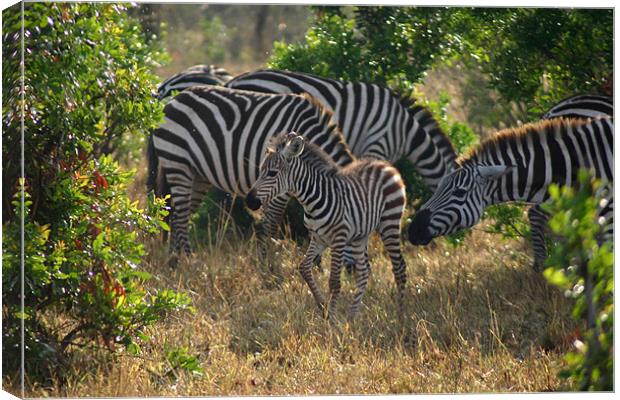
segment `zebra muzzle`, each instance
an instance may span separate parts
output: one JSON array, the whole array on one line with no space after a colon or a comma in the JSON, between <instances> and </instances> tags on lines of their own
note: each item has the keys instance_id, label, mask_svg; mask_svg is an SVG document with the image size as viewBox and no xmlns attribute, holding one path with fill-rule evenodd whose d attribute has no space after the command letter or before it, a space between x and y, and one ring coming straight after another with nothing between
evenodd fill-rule
<instances>
[{"instance_id":1,"label":"zebra muzzle","mask_svg":"<svg viewBox=\"0 0 620 400\"><path fill-rule=\"evenodd\" d=\"M262 204L261 200L256 196L256 194L255 190L252 190L247 194L246 199L246 203L249 209L253 210L254 211L258 210L261 206Z\"/></svg>"},{"instance_id":2,"label":"zebra muzzle","mask_svg":"<svg viewBox=\"0 0 620 400\"><path fill-rule=\"evenodd\" d=\"M408 237L410 242L415 245L427 245L434 238L430 232L429 227L431 212L425 209L426 210L420 210L414 217L408 228Z\"/></svg>"}]
</instances>

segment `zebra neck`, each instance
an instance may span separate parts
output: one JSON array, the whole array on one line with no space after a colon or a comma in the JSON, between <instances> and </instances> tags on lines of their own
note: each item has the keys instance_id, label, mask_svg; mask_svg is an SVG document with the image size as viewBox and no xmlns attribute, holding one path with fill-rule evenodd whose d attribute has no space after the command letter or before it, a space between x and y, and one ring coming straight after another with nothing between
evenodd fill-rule
<instances>
[{"instance_id":1,"label":"zebra neck","mask_svg":"<svg viewBox=\"0 0 620 400\"><path fill-rule=\"evenodd\" d=\"M445 134L427 110L420 107L420 111L413 115L410 113L406 113L407 123L402 125L407 127L404 132L403 147L406 152L398 157L405 156L412 163L416 171L422 178L432 191L434 190L443 176L454 170L457 166L456 161L456 153L451 143Z\"/></svg>"},{"instance_id":2,"label":"zebra neck","mask_svg":"<svg viewBox=\"0 0 620 400\"><path fill-rule=\"evenodd\" d=\"M290 193L300 202L306 214L315 217L323 213L326 207L333 209L336 205L338 198L334 193L339 185L339 179L332 173L324 171L301 164L297 174L295 174L294 190Z\"/></svg>"},{"instance_id":3,"label":"zebra neck","mask_svg":"<svg viewBox=\"0 0 620 400\"><path fill-rule=\"evenodd\" d=\"M300 132L304 132L304 136L311 138L320 137L321 147L332 159L338 166L344 166L349 164L354 161L354 157L350 150L347 146L343 139L342 133L338 129L338 127L330 122L330 115L320 113L312 118L306 119L300 119L296 121L293 130Z\"/></svg>"},{"instance_id":4,"label":"zebra neck","mask_svg":"<svg viewBox=\"0 0 620 400\"><path fill-rule=\"evenodd\" d=\"M496 204L506 202L515 202L538 203L544 202L548 197L548 187L553 183L564 185L571 185L574 178L571 171L572 165L570 159L558 158L559 154L547 151L546 140L540 141L541 136L531 136L524 136L521 140L488 147L481 153L477 154L465 164L476 165L505 166L511 167L510 171L500 178L490 181L487 185L486 196L490 204Z\"/></svg>"}]
</instances>

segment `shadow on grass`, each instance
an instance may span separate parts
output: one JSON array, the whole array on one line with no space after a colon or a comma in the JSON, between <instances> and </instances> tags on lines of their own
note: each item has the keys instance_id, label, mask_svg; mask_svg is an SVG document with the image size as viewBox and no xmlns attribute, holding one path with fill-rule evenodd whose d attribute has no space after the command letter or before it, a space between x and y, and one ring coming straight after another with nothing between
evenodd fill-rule
<instances>
[{"instance_id":1,"label":"shadow on grass","mask_svg":"<svg viewBox=\"0 0 620 400\"><path fill-rule=\"evenodd\" d=\"M399 315L396 298L396 291L389 263L384 258L374 261L373 272L360 314L354 322L347 318L347 311L355 289L353 279L343 274L343 293L339 300L339 329L334 329L322 318L306 286L292 264L285 268L285 282L280 290L254 291L231 311L230 320L232 337L229 348L234 352L252 354L275 349L294 337L315 336L338 346L351 342L367 348L415 353L420 351L441 352L475 347L483 354L492 354L497 351L509 351L516 359L524 359L530 352L532 347L543 350L566 349L566 333L574 329L575 325L570 318L570 304L556 288L548 285L543 277L525 266L492 265L488 262L465 269L458 265L445 265L444 270L419 275L414 261L409 260L408 277L408 290L405 315ZM320 287L326 290L328 270L324 259L323 270L317 276Z\"/></svg>"}]
</instances>

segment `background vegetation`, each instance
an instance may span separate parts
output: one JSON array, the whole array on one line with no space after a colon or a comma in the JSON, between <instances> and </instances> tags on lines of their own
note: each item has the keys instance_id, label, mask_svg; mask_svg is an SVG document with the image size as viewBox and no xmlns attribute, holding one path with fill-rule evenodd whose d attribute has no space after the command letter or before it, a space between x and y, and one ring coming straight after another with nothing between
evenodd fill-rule
<instances>
[{"instance_id":1,"label":"background vegetation","mask_svg":"<svg viewBox=\"0 0 620 400\"><path fill-rule=\"evenodd\" d=\"M206 202L194 221L198 254L174 271L166 269L166 250L155 235L164 226L162 200L145 198L144 137L161 120L161 105L150 96L160 80L195 63L218 64L234 74L265 66L312 72L344 79L376 82L412 92L432 110L460 152L491 131L536 119L552 103L577 92L612 93L612 10L255 6L141 4L128 10L116 4L26 4L25 19L25 85L26 181L20 181L20 20L18 8L3 11L3 365L5 382L18 393L20 290L20 217L25 217L27 394L65 396L381 393L608 389L612 333L609 247L596 248L555 224L559 235L573 235L553 255L548 275L552 283L574 290L584 275L562 275L561 268L574 262L569 256L596 253L593 270L597 316L594 331L582 317L584 297L567 295L530 270L526 243L479 231L501 231L509 237L522 234L521 209L499 209L467 238L467 247L454 248L443 240L428 248L405 247L410 295L404 319L397 319L389 262L374 239L371 246L372 275L360 319L352 323L343 319L342 332L336 334L315 312L310 296L295 270L304 252L286 236L278 242L285 280L280 288L266 291L251 230L230 229L231 219L216 202ZM592 233L592 203L582 194L563 193L554 205L558 215L573 215ZM415 177L409 177L409 193L425 196ZM325 284L328 268L323 268L318 279ZM25 193L24 211L20 205L22 187ZM345 279L345 294L354 285ZM575 342L585 345L571 354Z\"/></svg>"},{"instance_id":2,"label":"background vegetation","mask_svg":"<svg viewBox=\"0 0 620 400\"><path fill-rule=\"evenodd\" d=\"M151 71L163 57L160 47L146 42L137 20L128 17L124 6L110 4L28 3L24 9L24 60L23 93L20 68L21 16L17 6L3 12L3 245L2 262L3 371L14 380L19 371L21 343L20 318L25 322L25 367L32 382L63 381L73 349L103 346L114 352L118 345L131 354L139 354L141 343L150 340L144 329L172 311L189 307L189 297L167 289L149 290L144 286L151 276L139 267L145 254L142 239L159 231L164 213L162 200L151 201L146 210L126 195L136 171L121 167L111 154L129 163L140 153L144 137L158 121L162 107L150 96L158 80ZM20 149L22 122L24 126L25 179L20 177L21 158ZM21 308L21 277L22 255L25 275L24 299L25 309ZM20 250L23 218L24 254Z\"/></svg>"}]
</instances>

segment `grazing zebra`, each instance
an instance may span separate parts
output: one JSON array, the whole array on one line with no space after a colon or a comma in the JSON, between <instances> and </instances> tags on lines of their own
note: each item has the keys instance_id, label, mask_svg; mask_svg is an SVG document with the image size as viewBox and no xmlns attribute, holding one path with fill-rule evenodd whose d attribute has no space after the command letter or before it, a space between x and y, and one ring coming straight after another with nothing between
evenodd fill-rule
<instances>
[{"instance_id":1,"label":"grazing zebra","mask_svg":"<svg viewBox=\"0 0 620 400\"><path fill-rule=\"evenodd\" d=\"M565 118L579 118L584 119L600 117L604 118L608 117L613 119L613 98L599 95L584 95L582 94L569 97L561 101L549 109L542 117L542 119ZM540 270L547 256L547 248L545 238L545 230L547 229L549 216L539 205L534 205L528 209L528 219L530 223L531 244L534 256L534 270Z\"/></svg>"},{"instance_id":2,"label":"grazing zebra","mask_svg":"<svg viewBox=\"0 0 620 400\"><path fill-rule=\"evenodd\" d=\"M188 221L207 191L214 186L228 193L245 196L257 179L260 165L270 138L278 133L294 130L302 132L309 141L321 147L339 166L352 162L354 158L347 147L337 126L331 122L331 113L307 95L276 95L243 91L211 86L196 86L179 93L164 108L164 122L152 133L149 146L149 173L147 188L159 195L171 193L172 216L170 249L172 253L183 251L187 254L192 254L188 238ZM268 221L277 220L282 215L281 203L267 205L265 217ZM273 200L289 199L285 194Z\"/></svg>"},{"instance_id":3,"label":"grazing zebra","mask_svg":"<svg viewBox=\"0 0 620 400\"><path fill-rule=\"evenodd\" d=\"M161 100L171 95L173 91L180 91L192 86L203 85L223 85L233 77L222 68L211 65L195 65L185 70L166 79L158 88L158 99Z\"/></svg>"},{"instance_id":4,"label":"grazing zebra","mask_svg":"<svg viewBox=\"0 0 620 400\"><path fill-rule=\"evenodd\" d=\"M611 97L596 95L576 95L561 101L546 112L541 119L550 119L559 117L570 118L593 118L600 117L604 118L609 117L613 118L613 98Z\"/></svg>"},{"instance_id":5,"label":"grazing zebra","mask_svg":"<svg viewBox=\"0 0 620 400\"><path fill-rule=\"evenodd\" d=\"M401 254L400 243L401 218L404 210L405 200L404 184L397 170L386 162L368 159L356 161L341 169L322 149L298 135L292 133L275 137L261 168L259 177L246 199L249 207L254 210L283 193L289 193L299 201L305 210L304 222L310 232L311 241L299 269L302 276L307 283L320 309L324 309L325 299L313 278L311 267L327 247L332 248L329 285L330 291L328 315L333 318L340 289L340 272L346 245L351 243L355 266L355 275L357 291L350 309L352 317L357 314L365 291L369 273L368 244L369 235L375 230L379 232L390 257L399 294L399 304L402 312L406 279L406 264Z\"/></svg>"},{"instance_id":6,"label":"grazing zebra","mask_svg":"<svg viewBox=\"0 0 620 400\"><path fill-rule=\"evenodd\" d=\"M582 120L557 118L502 131L479 145L466 156L458 161L459 167L443 179L437 190L415 215L408 229L409 240L414 244L427 244L435 237L449 234L463 228L470 227L477 223L485 207L492 204L514 201L521 201L532 204L540 204L548 199L547 189L551 183L566 185L575 185L578 169L583 168L591 170L597 179L613 184L613 121L608 118ZM613 196L608 206L600 212L610 222L613 214Z\"/></svg>"},{"instance_id":7,"label":"grazing zebra","mask_svg":"<svg viewBox=\"0 0 620 400\"><path fill-rule=\"evenodd\" d=\"M440 179L454 168L455 152L451 142L427 109L417 104L409 97L401 96L389 89L375 84L345 82L304 73L269 70L261 70L240 75L226 83L225 87L269 93L308 93L333 111L335 121L340 127L347 143L356 157L373 157L394 163L402 158L408 158L430 189L434 190Z\"/></svg>"}]
</instances>

